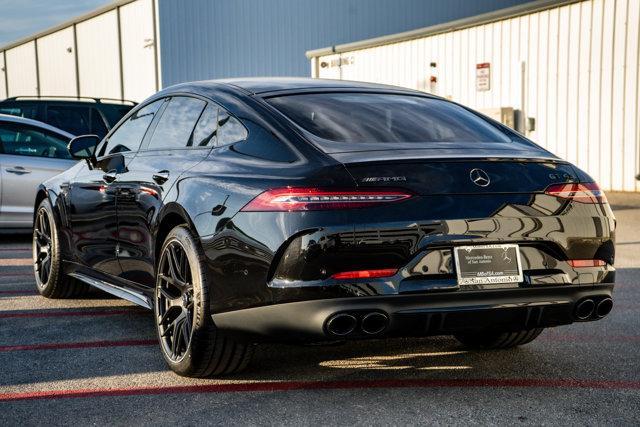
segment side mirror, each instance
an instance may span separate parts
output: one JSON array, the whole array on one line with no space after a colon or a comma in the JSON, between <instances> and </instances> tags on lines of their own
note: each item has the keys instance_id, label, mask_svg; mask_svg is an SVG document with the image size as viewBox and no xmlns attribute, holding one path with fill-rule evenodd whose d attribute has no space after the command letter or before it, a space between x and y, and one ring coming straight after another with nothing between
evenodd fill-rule
<instances>
[{"instance_id":1,"label":"side mirror","mask_svg":"<svg viewBox=\"0 0 640 427\"><path fill-rule=\"evenodd\" d=\"M85 159L92 160L94 159L95 151L97 146L100 141L99 137L95 135L84 135L73 138L68 145L68 150L72 157L76 159Z\"/></svg>"}]
</instances>

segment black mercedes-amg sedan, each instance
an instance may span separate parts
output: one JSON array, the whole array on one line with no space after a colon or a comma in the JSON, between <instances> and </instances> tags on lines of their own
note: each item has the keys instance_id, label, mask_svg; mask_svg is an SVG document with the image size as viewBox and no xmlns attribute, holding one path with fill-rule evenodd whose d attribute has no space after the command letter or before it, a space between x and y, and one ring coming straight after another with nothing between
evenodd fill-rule
<instances>
[{"instance_id":1,"label":"black mercedes-amg sedan","mask_svg":"<svg viewBox=\"0 0 640 427\"><path fill-rule=\"evenodd\" d=\"M464 345L483 349L506 348L529 343L547 327L600 319L612 310L615 219L603 193L587 174L510 129L459 104L417 91L382 85L314 79L235 79L182 84L165 89L133 108L101 142L96 136L77 136L69 145L72 156L86 160L41 185L35 203L33 254L38 291L47 298L73 298L92 286L153 310L160 348L170 368L179 374L198 377L233 373L246 367L259 341L315 343L401 336L453 335Z\"/></svg>"}]
</instances>

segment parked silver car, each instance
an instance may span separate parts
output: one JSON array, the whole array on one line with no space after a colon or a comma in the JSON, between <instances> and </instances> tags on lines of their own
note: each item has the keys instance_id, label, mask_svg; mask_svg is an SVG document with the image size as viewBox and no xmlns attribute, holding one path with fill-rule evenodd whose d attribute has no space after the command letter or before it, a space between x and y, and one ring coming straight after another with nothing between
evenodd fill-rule
<instances>
[{"instance_id":1,"label":"parked silver car","mask_svg":"<svg viewBox=\"0 0 640 427\"><path fill-rule=\"evenodd\" d=\"M73 160L67 149L67 145L73 135L44 123L29 119L13 116L0 114L0 228L31 228L33 219L33 201L35 197L37 186L42 182L74 165L78 160Z\"/></svg>"}]
</instances>

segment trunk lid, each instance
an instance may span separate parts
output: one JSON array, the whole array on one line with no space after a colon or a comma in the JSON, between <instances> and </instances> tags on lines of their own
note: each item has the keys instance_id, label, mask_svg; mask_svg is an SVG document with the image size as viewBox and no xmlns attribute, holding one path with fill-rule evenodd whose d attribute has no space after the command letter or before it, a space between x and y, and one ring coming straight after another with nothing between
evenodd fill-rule
<instances>
[{"instance_id":1,"label":"trunk lid","mask_svg":"<svg viewBox=\"0 0 640 427\"><path fill-rule=\"evenodd\" d=\"M543 192L549 185L567 182L578 182L579 178L575 170L570 164L551 159L519 158L503 158L475 159L443 158L425 159L374 160L343 163L348 172L352 175L358 186L371 187L405 188L419 195L459 194L534 193Z\"/></svg>"}]
</instances>

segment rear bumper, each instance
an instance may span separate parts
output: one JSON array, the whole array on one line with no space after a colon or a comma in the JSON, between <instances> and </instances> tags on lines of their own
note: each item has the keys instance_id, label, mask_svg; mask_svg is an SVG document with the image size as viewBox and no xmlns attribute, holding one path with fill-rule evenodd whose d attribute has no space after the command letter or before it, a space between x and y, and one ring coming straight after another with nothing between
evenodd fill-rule
<instances>
[{"instance_id":1,"label":"rear bumper","mask_svg":"<svg viewBox=\"0 0 640 427\"><path fill-rule=\"evenodd\" d=\"M596 304L606 298L611 298L614 284L599 284L595 285L569 285L534 288L522 288L470 291L441 292L416 295L395 295L325 299L277 304L214 314L213 319L217 327L227 332L252 340L289 342L334 340L340 338L376 338L388 336L420 336L450 334L488 328L509 331L569 324L580 319L575 318L576 305L586 299L593 299ZM338 314L347 314L355 318L354 331L342 336L333 335L328 329L327 321ZM366 333L362 330L362 319L369 313L381 313L388 318L385 328L376 334ZM595 314L584 320L598 320Z\"/></svg>"}]
</instances>

